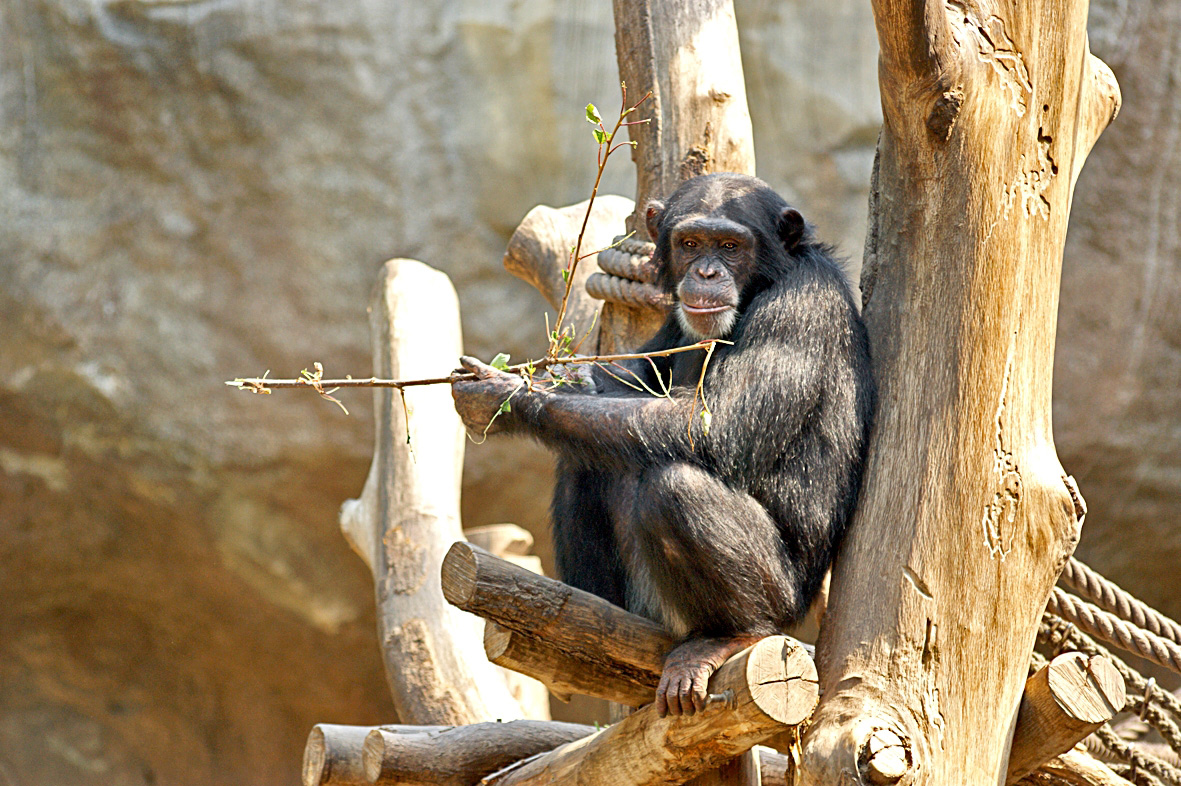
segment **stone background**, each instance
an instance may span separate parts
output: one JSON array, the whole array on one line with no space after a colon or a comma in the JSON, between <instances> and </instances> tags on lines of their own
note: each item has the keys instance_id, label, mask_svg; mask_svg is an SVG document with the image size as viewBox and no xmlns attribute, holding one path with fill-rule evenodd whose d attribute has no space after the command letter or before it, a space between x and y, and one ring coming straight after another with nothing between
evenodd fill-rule
<instances>
[{"instance_id":1,"label":"stone background","mask_svg":"<svg viewBox=\"0 0 1181 786\"><path fill-rule=\"evenodd\" d=\"M372 422L366 393L345 394L352 417L308 395L249 396L226 390L222 380L264 371L288 377L320 359L331 374L368 371L367 298L378 266L392 255L419 258L451 274L460 293L468 348L477 354L541 352L543 301L499 268L504 242L529 207L580 202L589 191L595 150L581 111L588 101L612 108L618 97L609 4L591 1L429 0L386 3L349 0L0 0L0 784L296 784L304 738L313 722L372 723L393 720L375 641L371 582L336 530L338 504L359 493L370 458ZM1055 405L1060 455L1091 503L1081 554L1155 605L1181 615L1176 567L1181 555L1181 2L1092 2L1092 48L1113 67L1124 91L1124 112L1100 141L1078 185L1064 272ZM736 0L760 171L856 262L863 235L867 178L879 122L874 31L865 0ZM543 531L550 462L535 446L512 441L469 449L464 511L467 525L509 520ZM606 191L631 195L630 166L622 155L609 171Z\"/></svg>"}]
</instances>

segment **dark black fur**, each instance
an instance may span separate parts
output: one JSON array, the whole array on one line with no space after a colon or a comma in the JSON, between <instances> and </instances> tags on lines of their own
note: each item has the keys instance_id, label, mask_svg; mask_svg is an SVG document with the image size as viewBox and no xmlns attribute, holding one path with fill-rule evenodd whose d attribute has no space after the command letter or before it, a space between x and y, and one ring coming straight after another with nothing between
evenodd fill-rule
<instances>
[{"instance_id":1,"label":"dark black fur","mask_svg":"<svg viewBox=\"0 0 1181 786\"><path fill-rule=\"evenodd\" d=\"M725 345L718 345L706 372L704 394L713 418L707 435L692 403L705 352L690 352L628 366L651 388L661 389L656 373L673 386L671 400L636 391L598 370L593 394L523 394L514 400L510 428L536 435L557 452L559 459L553 518L558 571L565 581L665 623L682 637L772 634L798 621L814 598L855 505L874 400L867 336L843 274L828 247L815 241L808 226L782 224L788 204L761 181L741 175L709 175L686 182L671 196L660 217L656 257L670 271L669 226L694 213L728 217L755 232L757 267L740 295L739 317ZM672 316L643 350L660 350L695 343ZM678 283L667 271L662 286L674 295Z\"/></svg>"}]
</instances>

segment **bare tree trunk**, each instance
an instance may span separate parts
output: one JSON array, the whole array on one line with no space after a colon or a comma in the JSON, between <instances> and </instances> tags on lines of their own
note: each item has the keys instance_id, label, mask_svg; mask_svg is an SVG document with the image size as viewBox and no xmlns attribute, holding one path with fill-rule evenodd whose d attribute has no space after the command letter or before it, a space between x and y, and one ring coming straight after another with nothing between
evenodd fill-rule
<instances>
[{"instance_id":1,"label":"bare tree trunk","mask_svg":"<svg viewBox=\"0 0 1181 786\"><path fill-rule=\"evenodd\" d=\"M344 503L340 519L345 536L373 571L378 609L379 635L388 678L399 718L404 723L451 725L520 718L523 710L508 690L503 675L482 656L482 621L449 605L444 599L438 577L443 555L461 537L459 499L464 433L446 385L408 389L405 396L412 413L408 419L396 390L375 388L375 456L361 498ZM446 376L461 353L458 301L447 276L415 260L395 259L384 265L373 295L370 314L374 375L405 378Z\"/></svg>"},{"instance_id":2,"label":"bare tree trunk","mask_svg":"<svg viewBox=\"0 0 1181 786\"><path fill-rule=\"evenodd\" d=\"M995 784L1004 780L1009 747L1038 621L1058 572L1076 544L1082 503L1056 456L1051 429L1051 377L1062 252L1074 180L1091 146L1119 108L1118 88L1108 68L1087 52L1085 1L984 4L973 0L875 0L884 118L872 193L863 288L881 398L860 507L833 574L832 591L819 650L823 699L805 741L803 783L865 782L869 739L880 729L896 735L906 751L901 783Z\"/></svg>"},{"instance_id":3,"label":"bare tree trunk","mask_svg":"<svg viewBox=\"0 0 1181 786\"><path fill-rule=\"evenodd\" d=\"M637 174L636 212L627 220L627 230L646 238L644 214L648 200L665 198L681 181L697 175L715 172L755 173L754 147L732 0L614 0L617 57L620 77L627 85L629 103L652 91L637 117L650 122L628 127L630 139L638 143L632 152ZM602 311L599 351L614 352L630 349L653 334L665 317L660 311L607 302Z\"/></svg>"}]
</instances>

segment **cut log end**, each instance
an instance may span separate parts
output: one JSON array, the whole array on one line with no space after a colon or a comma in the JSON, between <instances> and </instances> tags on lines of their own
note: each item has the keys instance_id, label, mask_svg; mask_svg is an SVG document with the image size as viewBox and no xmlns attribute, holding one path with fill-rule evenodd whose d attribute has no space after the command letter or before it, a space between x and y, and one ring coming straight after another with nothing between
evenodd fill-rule
<instances>
[{"instance_id":1,"label":"cut log end","mask_svg":"<svg viewBox=\"0 0 1181 786\"><path fill-rule=\"evenodd\" d=\"M444 558L441 571L442 588L444 596L448 602L461 608L473 598L477 587L477 557L473 546L465 542L456 542L451 547Z\"/></svg>"},{"instance_id":2,"label":"cut log end","mask_svg":"<svg viewBox=\"0 0 1181 786\"><path fill-rule=\"evenodd\" d=\"M754 703L771 718L788 726L799 724L808 717L818 702L819 693L817 673L813 661L800 643L777 635L756 643L747 664L747 680Z\"/></svg>"},{"instance_id":3,"label":"cut log end","mask_svg":"<svg viewBox=\"0 0 1181 786\"><path fill-rule=\"evenodd\" d=\"M325 764L325 750L324 735L320 727L316 725L310 732L305 748L302 766L302 783L306 786L318 786L323 783Z\"/></svg>"}]
</instances>

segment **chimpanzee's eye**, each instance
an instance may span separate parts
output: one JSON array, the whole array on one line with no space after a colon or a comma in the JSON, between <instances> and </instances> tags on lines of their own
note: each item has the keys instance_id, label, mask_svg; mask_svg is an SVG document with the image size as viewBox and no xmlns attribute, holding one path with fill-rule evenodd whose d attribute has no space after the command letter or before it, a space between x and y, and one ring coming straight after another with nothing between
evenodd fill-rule
<instances>
[{"instance_id":1,"label":"chimpanzee's eye","mask_svg":"<svg viewBox=\"0 0 1181 786\"><path fill-rule=\"evenodd\" d=\"M734 251L737 247L737 243L733 241L727 241L722 244L722 248L729 251Z\"/></svg>"},{"instance_id":2,"label":"chimpanzee's eye","mask_svg":"<svg viewBox=\"0 0 1181 786\"><path fill-rule=\"evenodd\" d=\"M696 248L698 245L697 241L688 239L682 241L682 246L686 248Z\"/></svg>"}]
</instances>

